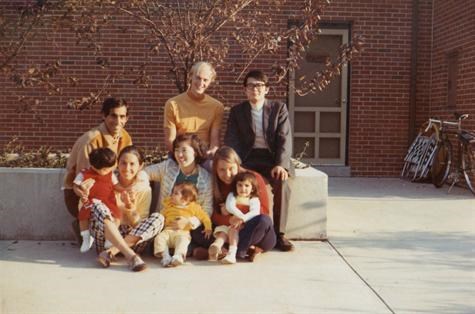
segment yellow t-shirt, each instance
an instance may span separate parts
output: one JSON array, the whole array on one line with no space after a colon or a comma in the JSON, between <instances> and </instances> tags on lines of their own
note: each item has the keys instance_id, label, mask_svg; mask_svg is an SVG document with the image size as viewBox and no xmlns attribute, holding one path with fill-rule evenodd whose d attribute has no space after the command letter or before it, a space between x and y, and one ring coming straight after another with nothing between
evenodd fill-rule
<instances>
[{"instance_id":1,"label":"yellow t-shirt","mask_svg":"<svg viewBox=\"0 0 475 314\"><path fill-rule=\"evenodd\" d=\"M170 197L167 197L163 202L163 207L161 213L165 218L165 227L169 227L172 222L177 218L181 216L186 217L191 217L195 216L202 222L206 230L211 230L212 228L211 221L209 215L202 209L200 205L195 202L191 202L185 207L181 207L176 205L172 202ZM190 228L185 229L190 231Z\"/></svg>"},{"instance_id":2,"label":"yellow t-shirt","mask_svg":"<svg viewBox=\"0 0 475 314\"><path fill-rule=\"evenodd\" d=\"M185 92L168 100L165 105L165 110L164 127L170 129L175 126L177 135L188 133L196 133L199 138L206 144L209 145L210 141L210 130L213 128L220 128L223 119L224 107L222 103L210 96L205 94L205 97L199 101L192 98Z\"/></svg>"}]
</instances>

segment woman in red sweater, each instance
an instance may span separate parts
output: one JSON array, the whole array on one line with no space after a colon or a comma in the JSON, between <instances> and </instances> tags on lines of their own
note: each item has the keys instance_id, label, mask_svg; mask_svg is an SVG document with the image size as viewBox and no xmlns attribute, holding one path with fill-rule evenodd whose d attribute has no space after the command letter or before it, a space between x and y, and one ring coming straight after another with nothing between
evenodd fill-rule
<instances>
[{"instance_id":1,"label":"woman in red sweater","mask_svg":"<svg viewBox=\"0 0 475 314\"><path fill-rule=\"evenodd\" d=\"M242 259L246 258L252 262L258 254L273 249L276 243L276 238L270 213L269 199L268 190L265 182L261 175L256 172L251 171L256 177L258 185L258 191L261 208L261 214L244 223L237 217L230 215L226 212L224 204L227 196L232 189L232 183L235 176L240 172L250 171L241 167L241 160L235 151L231 147L223 146L217 150L214 156L212 173L213 181L213 193L214 205L212 219L214 225L232 225L244 224L239 233L239 241L237 253L237 257Z\"/></svg>"}]
</instances>

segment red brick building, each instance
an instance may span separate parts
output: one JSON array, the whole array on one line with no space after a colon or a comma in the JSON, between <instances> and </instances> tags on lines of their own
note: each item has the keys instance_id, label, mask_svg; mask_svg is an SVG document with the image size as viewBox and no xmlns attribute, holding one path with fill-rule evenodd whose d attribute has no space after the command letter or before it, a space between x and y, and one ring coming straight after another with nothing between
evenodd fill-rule
<instances>
[{"instance_id":1,"label":"red brick building","mask_svg":"<svg viewBox=\"0 0 475 314\"><path fill-rule=\"evenodd\" d=\"M310 47L300 72L304 73L318 66L319 56L331 55L339 45L356 33L365 37L364 50L324 92L312 96L300 97L294 95L291 88L283 86L274 89L270 96L286 100L291 111L295 140L294 153L300 153L307 141L306 157L315 164L331 171L359 176L398 176L404 155L420 124L431 115L450 119L454 111L471 114L464 126L475 130L475 0L333 0L323 15L323 32L318 43ZM40 34L26 44L25 49L16 62L26 70L30 64L53 62L60 56L62 63L61 71L70 73L79 78L78 86L69 86L67 82L59 83L65 89L61 95L48 95L41 87L21 89L4 76L0 76L0 146L16 136L27 147L51 146L55 148L64 149L71 147L77 137L100 121L99 108L77 111L66 108L65 104L72 98L86 96L101 85L106 74L97 67L97 59L86 46L75 44L75 39L66 33L43 28ZM164 56L155 58L153 64L146 69L151 75L151 88L137 87L130 77L116 79L110 86L111 95L126 98L131 105L131 116L127 128L137 145L148 147L162 145L163 106L166 100L178 92L168 74L168 59ZM147 49L140 34L131 32L121 33L117 28L109 27L101 39L105 53L110 56L110 69L116 73L126 73L130 68L143 62ZM244 94L240 82L236 82L232 74L220 72L218 67L218 82L208 91L229 107L243 100ZM255 60L254 67L269 71L275 60L283 60L287 55L287 50ZM0 12L11 15L20 1L1 1ZM28 98L39 97L43 102L25 109L18 95ZM289 9L288 15L282 15L281 27L287 27L297 13ZM132 21L122 17L115 20L115 25L134 25ZM289 76L288 82L292 87L294 76ZM235 56L232 62L240 62L239 56Z\"/></svg>"}]
</instances>

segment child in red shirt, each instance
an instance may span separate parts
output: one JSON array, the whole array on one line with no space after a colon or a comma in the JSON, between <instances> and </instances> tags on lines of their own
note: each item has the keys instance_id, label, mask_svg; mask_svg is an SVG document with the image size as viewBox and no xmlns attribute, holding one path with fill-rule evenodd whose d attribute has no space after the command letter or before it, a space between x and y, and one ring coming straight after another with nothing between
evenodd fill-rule
<instances>
[{"instance_id":1,"label":"child in red shirt","mask_svg":"<svg viewBox=\"0 0 475 314\"><path fill-rule=\"evenodd\" d=\"M110 211L115 224L120 225L121 213L117 205L114 190L118 190L118 180L113 171L116 165L116 155L110 148L99 148L93 150L89 155L89 161L92 166L88 169L83 169L76 177L73 183L77 187L84 187L89 190L87 196L82 195L78 195L81 199L79 206L79 211L78 216L80 231L82 238L82 244L80 250L83 253L88 251L92 246L94 239L90 234L89 227L89 221L91 214L91 210L95 204L103 203Z\"/></svg>"}]
</instances>

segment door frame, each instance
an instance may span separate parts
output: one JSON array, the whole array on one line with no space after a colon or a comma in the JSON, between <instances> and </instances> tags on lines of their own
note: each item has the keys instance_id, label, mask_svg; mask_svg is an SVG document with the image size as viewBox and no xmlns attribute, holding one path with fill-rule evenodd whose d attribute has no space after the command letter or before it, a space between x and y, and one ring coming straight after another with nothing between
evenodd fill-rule
<instances>
[{"instance_id":1,"label":"door frame","mask_svg":"<svg viewBox=\"0 0 475 314\"><path fill-rule=\"evenodd\" d=\"M315 140L314 154L315 158L307 158L303 157L302 161L315 165L336 166L345 166L347 158L347 139L348 93L348 64L344 64L341 71L341 93L340 97L342 105L338 108L334 107L311 107L295 108L295 72L290 70L289 77L289 88L288 92L289 98L289 108L293 139L300 137L313 137ZM340 138L340 158L324 159L319 158L319 138ZM332 133L328 132L320 133L320 112L340 112L340 122L341 128L339 133ZM295 112L315 112L315 132L295 132ZM342 38L342 44L348 43L350 30L347 28L333 28L327 27L321 29L320 35L340 35Z\"/></svg>"}]
</instances>

